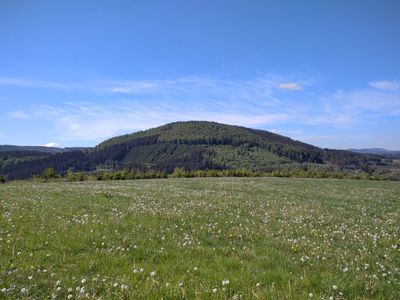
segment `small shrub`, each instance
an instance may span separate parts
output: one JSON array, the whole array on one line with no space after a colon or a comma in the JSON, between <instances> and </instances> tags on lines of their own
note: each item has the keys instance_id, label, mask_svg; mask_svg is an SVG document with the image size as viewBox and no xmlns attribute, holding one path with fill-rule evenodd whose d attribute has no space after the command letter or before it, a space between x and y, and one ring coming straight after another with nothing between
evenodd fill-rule
<instances>
[{"instance_id":1,"label":"small shrub","mask_svg":"<svg viewBox=\"0 0 400 300\"><path fill-rule=\"evenodd\" d=\"M52 168L48 168L44 171L43 175L43 179L44 178L47 180L54 179L58 178L58 175L56 171Z\"/></svg>"}]
</instances>

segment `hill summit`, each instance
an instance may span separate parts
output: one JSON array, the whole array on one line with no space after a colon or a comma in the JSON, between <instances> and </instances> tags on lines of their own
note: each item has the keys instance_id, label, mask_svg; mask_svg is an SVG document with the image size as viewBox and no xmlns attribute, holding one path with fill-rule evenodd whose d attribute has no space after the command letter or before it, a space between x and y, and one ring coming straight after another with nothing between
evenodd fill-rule
<instances>
[{"instance_id":1,"label":"hill summit","mask_svg":"<svg viewBox=\"0 0 400 300\"><path fill-rule=\"evenodd\" d=\"M170 172L176 167L182 167L188 170L199 169L244 169L256 171L266 170L276 165L292 163L306 163L324 164L329 163L347 167L359 166L366 161L365 156L346 151L322 149L281 135L262 130L251 129L245 127L202 121L190 121L186 122L177 122L151 129L121 136L115 137L105 141L97 146L89 153L94 164L109 163L108 167L114 167L132 166L153 168Z\"/></svg>"},{"instance_id":2,"label":"hill summit","mask_svg":"<svg viewBox=\"0 0 400 300\"><path fill-rule=\"evenodd\" d=\"M327 165L342 169L365 169L380 162L382 157L371 155L354 153L349 151L324 149L277 134L266 131L231 125L202 121L189 121L171 123L156 128L111 138L90 149L74 149L53 153L49 153L27 150L21 151L17 150L0 152L0 174L6 175L10 178L23 178L42 174L46 168L51 167L61 174L65 174L68 170L76 172L80 171L93 172L100 170L118 170L122 169L137 170L152 170L170 173L176 168L183 168L188 171L195 170L244 170L256 172L268 172L282 166L289 167L294 165L305 164L321 166Z\"/></svg>"}]
</instances>

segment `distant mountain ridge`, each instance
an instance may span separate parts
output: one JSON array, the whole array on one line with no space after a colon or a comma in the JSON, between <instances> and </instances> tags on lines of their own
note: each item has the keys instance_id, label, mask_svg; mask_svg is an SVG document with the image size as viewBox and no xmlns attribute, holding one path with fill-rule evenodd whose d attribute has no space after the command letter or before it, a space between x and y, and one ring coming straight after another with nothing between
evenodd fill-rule
<instances>
[{"instance_id":1,"label":"distant mountain ridge","mask_svg":"<svg viewBox=\"0 0 400 300\"><path fill-rule=\"evenodd\" d=\"M384 155L391 154L400 154L400 150L389 150L382 148L367 148L363 149L348 149L348 151L355 152L355 153L368 154Z\"/></svg>"},{"instance_id":2,"label":"distant mountain ridge","mask_svg":"<svg viewBox=\"0 0 400 300\"><path fill-rule=\"evenodd\" d=\"M177 167L189 170L203 170L207 169L222 170L246 170L258 172L268 172L281 166L291 167L301 164L309 164L317 166L331 166L338 169L361 170L368 171L374 166L382 164L382 157L376 155L355 153L350 151L325 149L291 139L281 135L266 131L231 125L202 121L188 121L171 123L155 128L115 137L107 140L92 148L54 148L35 146L31 147L11 146L0 146L0 174L6 175L10 178L25 178L35 175L41 175L46 168L52 167L59 173L64 174L69 170L91 172L102 170L115 170L126 169L163 171L170 173Z\"/></svg>"},{"instance_id":3,"label":"distant mountain ridge","mask_svg":"<svg viewBox=\"0 0 400 300\"><path fill-rule=\"evenodd\" d=\"M38 146L29 146L9 145L0 145L0 152L13 151L32 151L37 152L52 153L56 153L81 150L90 149L90 147L64 147L66 148L58 147Z\"/></svg>"}]
</instances>

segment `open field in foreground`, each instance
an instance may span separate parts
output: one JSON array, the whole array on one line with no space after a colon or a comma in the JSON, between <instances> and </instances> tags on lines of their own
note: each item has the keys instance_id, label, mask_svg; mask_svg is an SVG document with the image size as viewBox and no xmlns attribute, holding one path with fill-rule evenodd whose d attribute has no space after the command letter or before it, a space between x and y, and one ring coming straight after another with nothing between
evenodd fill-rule
<instances>
[{"instance_id":1,"label":"open field in foreground","mask_svg":"<svg viewBox=\"0 0 400 300\"><path fill-rule=\"evenodd\" d=\"M263 178L204 178L68 183L11 183L0 186L0 299L30 298L91 299L137 298L156 299L196 298L239 299L400 299L400 182Z\"/></svg>"}]
</instances>

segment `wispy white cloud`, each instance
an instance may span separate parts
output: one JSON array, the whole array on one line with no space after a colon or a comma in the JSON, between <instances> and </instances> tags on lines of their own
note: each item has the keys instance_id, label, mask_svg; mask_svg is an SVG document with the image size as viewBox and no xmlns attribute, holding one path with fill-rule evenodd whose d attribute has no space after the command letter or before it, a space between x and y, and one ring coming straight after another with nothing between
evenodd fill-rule
<instances>
[{"instance_id":1,"label":"wispy white cloud","mask_svg":"<svg viewBox=\"0 0 400 300\"><path fill-rule=\"evenodd\" d=\"M39 105L34 105L30 107L30 114L33 116L41 118L56 118L61 117L64 113L65 110L63 106L55 107L51 105L46 104L43 104Z\"/></svg>"},{"instance_id":2,"label":"wispy white cloud","mask_svg":"<svg viewBox=\"0 0 400 300\"><path fill-rule=\"evenodd\" d=\"M366 87L359 89L339 90L332 93L321 94L313 100L303 99L300 105L293 102L287 105L287 110L293 119L298 123L312 125L316 126L320 124L335 127L345 127L349 128L361 123L373 121L383 117L392 116L400 116L400 90L382 90Z\"/></svg>"},{"instance_id":3,"label":"wispy white cloud","mask_svg":"<svg viewBox=\"0 0 400 300\"><path fill-rule=\"evenodd\" d=\"M350 111L354 110L355 112L360 111L366 113L372 113L388 115L400 115L400 92L392 92L375 90L365 89L358 89L360 90L343 91L339 91L334 95L334 99L338 101L341 105L343 107Z\"/></svg>"},{"instance_id":4,"label":"wispy white cloud","mask_svg":"<svg viewBox=\"0 0 400 300\"><path fill-rule=\"evenodd\" d=\"M242 113L238 111L233 112L215 112L203 110L197 111L189 111L184 108L173 110L167 110L162 107L145 107L138 105L132 105L128 108L125 104L118 107L109 105L103 106L90 105L90 103L81 103L80 109L78 104L65 110L63 115L51 119L59 130L63 132L64 139L96 140L94 139L106 138L123 133L146 129L165 124L170 122L195 120L216 121L227 124L257 127L267 124L281 122L287 120L287 115L283 114L256 114Z\"/></svg>"},{"instance_id":5,"label":"wispy white cloud","mask_svg":"<svg viewBox=\"0 0 400 300\"><path fill-rule=\"evenodd\" d=\"M4 77L0 77L0 85L9 86L27 87L44 88L55 88L62 89L71 88L79 86L80 85L74 84L69 84L50 81L39 80L25 79L20 78Z\"/></svg>"},{"instance_id":6,"label":"wispy white cloud","mask_svg":"<svg viewBox=\"0 0 400 300\"><path fill-rule=\"evenodd\" d=\"M398 142L389 136L385 136L381 134L361 132L357 133L349 133L315 134L306 134L292 135L292 138L311 144L315 145L319 145L323 147L330 148L342 149L357 148L365 148L378 147L395 150L398 149L399 145Z\"/></svg>"},{"instance_id":7,"label":"wispy white cloud","mask_svg":"<svg viewBox=\"0 0 400 300\"><path fill-rule=\"evenodd\" d=\"M394 89L377 88L370 84L363 88L314 93L309 88L313 83L313 79L270 75L247 80L222 79L207 77L185 77L173 79L148 80L92 81L88 86L90 100L86 101L73 100L55 105L34 105L25 110L11 111L7 115L19 119L29 118L48 122L50 128L54 128L61 141L72 140L98 141L119 134L145 129L175 121L198 120L215 121L223 123L260 128L274 127L281 133L281 125L335 128L351 128L360 124L386 116L400 116L400 90ZM320 140L328 141L327 135L320 135ZM297 91L296 93L288 93L281 90ZM313 141L318 141L318 137L314 137Z\"/></svg>"},{"instance_id":8,"label":"wispy white cloud","mask_svg":"<svg viewBox=\"0 0 400 300\"><path fill-rule=\"evenodd\" d=\"M7 114L8 116L16 119L25 120L29 119L30 117L27 113L19 110L17 111L13 111L7 112Z\"/></svg>"},{"instance_id":9,"label":"wispy white cloud","mask_svg":"<svg viewBox=\"0 0 400 300\"><path fill-rule=\"evenodd\" d=\"M104 83L111 85L104 88L106 89L104 90L115 93L130 94L145 93L147 92L156 90L159 86L159 81L141 80L132 81L134 80L130 81L124 81L110 82L106 82Z\"/></svg>"},{"instance_id":10,"label":"wispy white cloud","mask_svg":"<svg viewBox=\"0 0 400 300\"><path fill-rule=\"evenodd\" d=\"M374 81L369 83L370 86L376 89L388 91L391 91L400 90L400 82L398 81L391 81L385 80L387 81Z\"/></svg>"},{"instance_id":11,"label":"wispy white cloud","mask_svg":"<svg viewBox=\"0 0 400 300\"><path fill-rule=\"evenodd\" d=\"M285 90L297 91L302 89L301 85L297 83L293 82L293 83L291 82L289 83L280 83L279 86L280 89Z\"/></svg>"},{"instance_id":12,"label":"wispy white cloud","mask_svg":"<svg viewBox=\"0 0 400 300\"><path fill-rule=\"evenodd\" d=\"M190 101L199 99L222 104L226 103L226 101L251 101L268 100L271 104L277 100L272 97L273 92L279 85L281 79L275 76L266 76L251 80L227 80L205 77L184 77L172 79L132 81L105 81L99 84L99 90L113 94L146 95L152 95L158 98L177 99L185 97Z\"/></svg>"}]
</instances>

